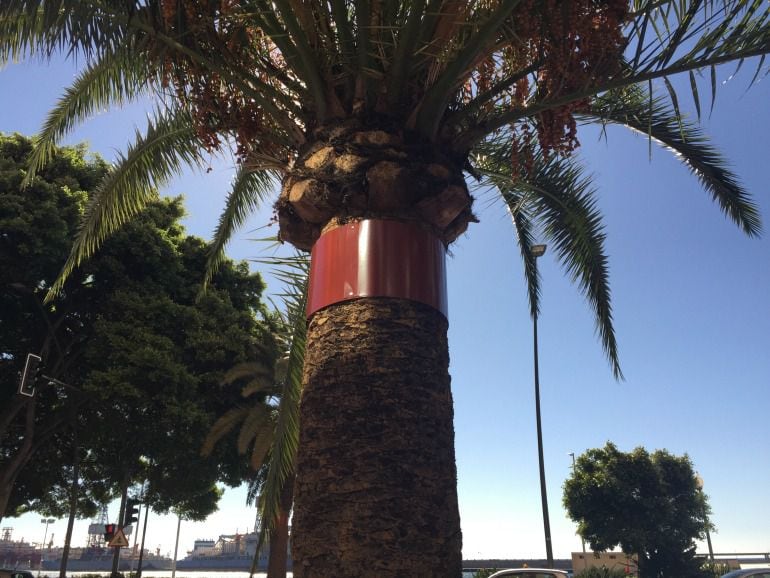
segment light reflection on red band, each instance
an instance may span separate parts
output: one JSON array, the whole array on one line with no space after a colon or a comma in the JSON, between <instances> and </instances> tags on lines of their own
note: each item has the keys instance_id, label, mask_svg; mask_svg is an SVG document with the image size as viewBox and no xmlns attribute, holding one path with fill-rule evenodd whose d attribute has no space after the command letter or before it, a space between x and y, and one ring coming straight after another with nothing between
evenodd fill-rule
<instances>
[{"instance_id":1,"label":"light reflection on red band","mask_svg":"<svg viewBox=\"0 0 770 578\"><path fill-rule=\"evenodd\" d=\"M321 308L338 302L364 297L391 297L413 300L432 306L447 317L445 250L442 240L412 224L385 220L365 220L343 225L323 234L312 248L308 302L306 311L308 318Z\"/></svg>"}]
</instances>

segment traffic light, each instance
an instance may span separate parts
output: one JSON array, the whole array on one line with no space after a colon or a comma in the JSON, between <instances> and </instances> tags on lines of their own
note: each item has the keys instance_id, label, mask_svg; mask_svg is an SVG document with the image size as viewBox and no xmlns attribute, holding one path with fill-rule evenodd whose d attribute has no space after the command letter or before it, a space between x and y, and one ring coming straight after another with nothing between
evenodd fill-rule
<instances>
[{"instance_id":1,"label":"traffic light","mask_svg":"<svg viewBox=\"0 0 770 578\"><path fill-rule=\"evenodd\" d=\"M140 503L137 499L127 499L123 525L124 527L132 524L138 521L139 515Z\"/></svg>"},{"instance_id":2,"label":"traffic light","mask_svg":"<svg viewBox=\"0 0 770 578\"><path fill-rule=\"evenodd\" d=\"M41 357L35 354L29 353L26 359L24 370L22 374L19 386L18 393L29 397L33 397L35 392L35 384L41 370Z\"/></svg>"},{"instance_id":3,"label":"traffic light","mask_svg":"<svg viewBox=\"0 0 770 578\"><path fill-rule=\"evenodd\" d=\"M117 530L117 524L105 524L104 529L104 539L107 543L113 538L115 533Z\"/></svg>"}]
</instances>

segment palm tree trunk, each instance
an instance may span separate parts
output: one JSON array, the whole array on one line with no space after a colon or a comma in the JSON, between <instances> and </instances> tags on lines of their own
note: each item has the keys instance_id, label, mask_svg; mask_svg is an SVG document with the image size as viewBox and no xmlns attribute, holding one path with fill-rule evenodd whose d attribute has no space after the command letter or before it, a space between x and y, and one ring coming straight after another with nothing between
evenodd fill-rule
<instances>
[{"instance_id":1,"label":"palm tree trunk","mask_svg":"<svg viewBox=\"0 0 770 578\"><path fill-rule=\"evenodd\" d=\"M423 303L390 297L358 299L336 303L315 313L308 328L304 375L292 540L294 578L359 578L366 575L381 578L458 578L461 574L461 537L457 504L452 401L448 368L447 320L441 312Z\"/></svg>"},{"instance_id":2,"label":"palm tree trunk","mask_svg":"<svg viewBox=\"0 0 770 578\"><path fill-rule=\"evenodd\" d=\"M287 574L288 551L289 541L289 517L293 501L293 477L287 480L281 492L280 501L280 506L275 526L269 546L269 555L267 573L267 578L286 578Z\"/></svg>"}]
</instances>

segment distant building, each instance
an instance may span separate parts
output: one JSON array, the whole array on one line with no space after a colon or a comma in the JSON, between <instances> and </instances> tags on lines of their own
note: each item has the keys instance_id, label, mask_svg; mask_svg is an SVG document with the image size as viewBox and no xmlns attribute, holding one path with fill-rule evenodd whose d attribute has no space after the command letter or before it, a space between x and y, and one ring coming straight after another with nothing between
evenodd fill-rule
<instances>
[{"instance_id":1,"label":"distant building","mask_svg":"<svg viewBox=\"0 0 770 578\"><path fill-rule=\"evenodd\" d=\"M630 575L636 575L637 561L636 556L629 556L622 552L572 552L572 567L575 575L591 567L606 568L613 571L619 569Z\"/></svg>"}]
</instances>

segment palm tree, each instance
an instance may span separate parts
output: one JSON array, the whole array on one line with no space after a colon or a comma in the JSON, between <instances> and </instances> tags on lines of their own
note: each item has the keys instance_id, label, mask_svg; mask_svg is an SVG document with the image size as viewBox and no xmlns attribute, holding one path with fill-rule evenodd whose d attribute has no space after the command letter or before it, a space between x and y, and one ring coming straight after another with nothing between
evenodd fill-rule
<instances>
[{"instance_id":1,"label":"palm tree","mask_svg":"<svg viewBox=\"0 0 770 578\"><path fill-rule=\"evenodd\" d=\"M215 268L231 234L279 181L282 188L275 208L281 239L312 253L292 541L295 577L460 576L461 540L456 491L443 258L446 247L475 220L466 176L495 188L508 205L518 237L532 314L538 310L539 284L531 248L536 237L547 241L594 308L599 336L616 377L621 375L614 334L601 221L590 182L574 159L578 122L617 123L645 132L681 157L729 217L751 236L761 229L756 208L719 156L680 114L672 74L689 76L696 107L701 108L696 73L710 70L713 88L716 66L770 53L770 10L759 0L175 0L6 0L0 10L0 61L64 50L89 62L51 114L42 130L28 180L46 160L53 144L78 121L99 109L149 93L161 97L163 106L106 179L84 216L83 228L61 277L65 277L112 232L139 211L156 187L187 166L203 163L204 153L234 147L240 169L227 201L210 264ZM653 80L664 84L663 98L652 93Z\"/></svg>"},{"instance_id":2,"label":"palm tree","mask_svg":"<svg viewBox=\"0 0 770 578\"><path fill-rule=\"evenodd\" d=\"M256 500L261 520L258 543L251 572L255 571L260 549L265 542L269 542L270 549L267 573L268 578L286 578L290 512L293 501L293 488L299 428L298 420L306 326L305 311L309 261L303 254L290 257L277 257L263 261L277 267L274 274L284 287L284 291L278 295L282 303L275 311L271 323L280 353L273 367L267 367L262 363L253 362L236 365L224 376L224 382L231 384L240 380L247 380L242 390L244 404L230 409L215 422L205 440L202 452L209 455L215 447L229 432L239 427L237 442L239 453L249 453L250 464L257 474L249 486L248 503Z\"/></svg>"}]
</instances>

